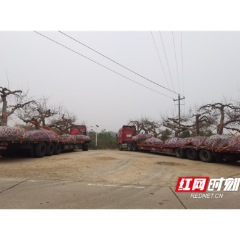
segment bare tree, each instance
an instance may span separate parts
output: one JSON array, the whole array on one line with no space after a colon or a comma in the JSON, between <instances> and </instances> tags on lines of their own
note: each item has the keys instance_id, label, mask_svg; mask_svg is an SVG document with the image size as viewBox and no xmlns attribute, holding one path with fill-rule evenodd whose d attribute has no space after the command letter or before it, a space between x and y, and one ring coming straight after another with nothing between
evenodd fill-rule
<instances>
[{"instance_id":1,"label":"bare tree","mask_svg":"<svg viewBox=\"0 0 240 240\"><path fill-rule=\"evenodd\" d=\"M223 102L208 104L206 104L199 109L210 110L215 114L218 114L219 116L219 123L217 126L217 130L220 135L224 134L223 133L223 129L236 130L240 129L239 128L240 114L240 104L238 103L234 105L231 102L231 100L227 100L225 98Z\"/></svg>"},{"instance_id":2,"label":"bare tree","mask_svg":"<svg viewBox=\"0 0 240 240\"><path fill-rule=\"evenodd\" d=\"M193 109L190 108L187 112L187 113L181 115L180 121L180 125L179 122L179 118L177 117L162 116L162 118L163 126L173 130L175 133L175 137L178 137L181 132L188 130L195 134L196 135L200 135L200 130L202 129L206 129L211 126L215 123L215 120L216 114L212 114L212 112L208 109L203 110L196 106L195 105ZM172 116L174 115L172 112Z\"/></svg>"},{"instance_id":3,"label":"bare tree","mask_svg":"<svg viewBox=\"0 0 240 240\"><path fill-rule=\"evenodd\" d=\"M42 125L46 125L46 121L50 118L57 114L57 110L53 105L49 106L48 102L49 98L43 97L43 98L37 101L32 102L31 104L26 107L26 106L20 111L18 111L18 117L25 123L29 124L29 123L33 124L36 123L35 126L36 129L40 129L40 123L42 123Z\"/></svg>"},{"instance_id":4,"label":"bare tree","mask_svg":"<svg viewBox=\"0 0 240 240\"><path fill-rule=\"evenodd\" d=\"M180 120L180 124L179 122L179 118L177 117L173 117L174 115L172 112L172 117L166 116L161 115L162 121L162 125L167 128L172 129L170 130L174 131L175 137L178 137L180 133L186 130L190 130L190 131L194 132L194 125L191 120L191 116L190 113L184 114L181 115Z\"/></svg>"},{"instance_id":5,"label":"bare tree","mask_svg":"<svg viewBox=\"0 0 240 240\"><path fill-rule=\"evenodd\" d=\"M200 134L200 129L206 129L210 127L214 124L216 123L216 119L218 115L210 110L211 109L203 109L197 106L195 106L193 112L191 108L190 111L190 116L195 119L191 121L193 121L192 128L194 128L194 131L198 137Z\"/></svg>"},{"instance_id":6,"label":"bare tree","mask_svg":"<svg viewBox=\"0 0 240 240\"><path fill-rule=\"evenodd\" d=\"M33 100L27 100L28 92L29 91L24 92L21 90L16 90L12 91L9 89L4 87L0 87L0 91L2 106L2 114L0 117L1 122L1 126L7 126L7 115L9 116L13 114L16 110L21 109L33 102ZM14 105L8 105L8 101L9 99L12 100L13 104Z\"/></svg>"},{"instance_id":7,"label":"bare tree","mask_svg":"<svg viewBox=\"0 0 240 240\"><path fill-rule=\"evenodd\" d=\"M61 106L58 108L58 112L51 121L49 125L49 127L58 129L60 133L60 135L63 131L67 131L72 127L78 128L76 124L76 122L77 118L75 114L71 113L65 108Z\"/></svg>"},{"instance_id":8,"label":"bare tree","mask_svg":"<svg viewBox=\"0 0 240 240\"><path fill-rule=\"evenodd\" d=\"M160 121L156 121L151 119L147 117L142 117L139 119L131 120L130 119L128 124L130 124L136 126L136 127L137 134L144 130L144 134L145 133L153 134L156 138L157 137L162 134L163 130L161 130L161 123Z\"/></svg>"}]
</instances>

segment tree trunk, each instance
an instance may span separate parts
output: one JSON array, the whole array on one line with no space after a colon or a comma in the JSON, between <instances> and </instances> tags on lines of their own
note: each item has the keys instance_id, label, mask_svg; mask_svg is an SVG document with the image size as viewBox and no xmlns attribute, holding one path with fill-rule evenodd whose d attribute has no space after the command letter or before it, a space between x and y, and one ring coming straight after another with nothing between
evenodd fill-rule
<instances>
[{"instance_id":1,"label":"tree trunk","mask_svg":"<svg viewBox=\"0 0 240 240\"><path fill-rule=\"evenodd\" d=\"M35 128L36 130L40 130L41 127L39 122L35 124Z\"/></svg>"},{"instance_id":2,"label":"tree trunk","mask_svg":"<svg viewBox=\"0 0 240 240\"><path fill-rule=\"evenodd\" d=\"M223 106L220 110L221 115L220 122L220 123L217 127L217 131L219 135L222 135L223 134L224 120L224 110Z\"/></svg>"},{"instance_id":3,"label":"tree trunk","mask_svg":"<svg viewBox=\"0 0 240 240\"><path fill-rule=\"evenodd\" d=\"M3 103L2 108L2 112L3 114L7 114L7 101L5 96L3 96L2 99ZM2 115L1 122L1 126L7 126L7 116Z\"/></svg>"},{"instance_id":4,"label":"tree trunk","mask_svg":"<svg viewBox=\"0 0 240 240\"><path fill-rule=\"evenodd\" d=\"M196 134L198 137L200 133L199 124L199 119L200 115L196 115Z\"/></svg>"},{"instance_id":5,"label":"tree trunk","mask_svg":"<svg viewBox=\"0 0 240 240\"><path fill-rule=\"evenodd\" d=\"M178 131L175 131L175 137L178 137L179 133Z\"/></svg>"}]
</instances>

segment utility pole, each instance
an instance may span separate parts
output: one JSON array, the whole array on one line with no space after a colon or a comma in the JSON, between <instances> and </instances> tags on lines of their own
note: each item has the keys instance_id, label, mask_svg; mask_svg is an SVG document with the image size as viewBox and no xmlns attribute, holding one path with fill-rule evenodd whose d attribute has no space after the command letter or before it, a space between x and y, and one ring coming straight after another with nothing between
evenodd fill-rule
<instances>
[{"instance_id":1,"label":"utility pole","mask_svg":"<svg viewBox=\"0 0 240 240\"><path fill-rule=\"evenodd\" d=\"M95 128L96 136L95 146L95 150L97 150L97 128L100 126L96 125L96 127L90 126L93 128Z\"/></svg>"},{"instance_id":2,"label":"utility pole","mask_svg":"<svg viewBox=\"0 0 240 240\"><path fill-rule=\"evenodd\" d=\"M180 98L180 94L178 94L178 99L173 99L173 101L178 101L179 115L179 130L180 128L180 124L181 126L180 121L180 104L181 106L180 101L186 98L184 97Z\"/></svg>"}]
</instances>

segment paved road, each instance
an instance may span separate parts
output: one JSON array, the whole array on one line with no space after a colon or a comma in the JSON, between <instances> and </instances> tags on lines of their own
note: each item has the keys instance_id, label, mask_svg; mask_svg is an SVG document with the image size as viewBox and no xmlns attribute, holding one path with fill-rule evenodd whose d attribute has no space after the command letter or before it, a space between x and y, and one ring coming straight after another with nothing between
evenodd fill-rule
<instances>
[{"instance_id":1,"label":"paved road","mask_svg":"<svg viewBox=\"0 0 240 240\"><path fill-rule=\"evenodd\" d=\"M173 188L169 187L130 185L124 185L82 182L51 180L16 179L10 178L12 179L0 178L0 208L3 209L186 209L197 209L208 208L212 209L217 208L240 208L240 197L239 193L225 193L222 199L196 199L190 198L190 193L181 193L176 195Z\"/></svg>"}]
</instances>

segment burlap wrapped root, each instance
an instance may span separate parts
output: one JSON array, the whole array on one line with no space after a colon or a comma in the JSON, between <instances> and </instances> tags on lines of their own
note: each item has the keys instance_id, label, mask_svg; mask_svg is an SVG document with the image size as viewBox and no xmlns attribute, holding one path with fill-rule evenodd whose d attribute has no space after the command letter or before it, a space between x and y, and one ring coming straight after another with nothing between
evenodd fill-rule
<instances>
[{"instance_id":1,"label":"burlap wrapped root","mask_svg":"<svg viewBox=\"0 0 240 240\"><path fill-rule=\"evenodd\" d=\"M191 142L192 145L195 146L204 146L204 144L208 137L204 136L195 136L197 137L192 137Z\"/></svg>"},{"instance_id":2,"label":"burlap wrapped root","mask_svg":"<svg viewBox=\"0 0 240 240\"><path fill-rule=\"evenodd\" d=\"M28 138L36 140L36 139L41 140L49 139L54 140L58 140L58 136L53 132L49 130L38 129L40 130L36 130L26 131L23 136L25 137L23 138Z\"/></svg>"},{"instance_id":3,"label":"burlap wrapped root","mask_svg":"<svg viewBox=\"0 0 240 240\"><path fill-rule=\"evenodd\" d=\"M224 147L228 145L228 141L229 137L222 135L213 135L215 136L211 136L206 139L204 143L205 146L212 147Z\"/></svg>"},{"instance_id":4,"label":"burlap wrapped root","mask_svg":"<svg viewBox=\"0 0 240 240\"><path fill-rule=\"evenodd\" d=\"M184 138L183 141L184 139L183 144L187 146L189 145L192 145L192 141L193 137L188 137L190 138Z\"/></svg>"},{"instance_id":5,"label":"burlap wrapped root","mask_svg":"<svg viewBox=\"0 0 240 240\"><path fill-rule=\"evenodd\" d=\"M143 141L147 139L152 137L152 135L148 134L139 134L137 135L132 137L132 140L135 141Z\"/></svg>"},{"instance_id":6,"label":"burlap wrapped root","mask_svg":"<svg viewBox=\"0 0 240 240\"><path fill-rule=\"evenodd\" d=\"M0 126L0 138L21 138L25 132L26 131L22 128L18 127L14 127Z\"/></svg>"},{"instance_id":7,"label":"burlap wrapped root","mask_svg":"<svg viewBox=\"0 0 240 240\"><path fill-rule=\"evenodd\" d=\"M85 135L83 135L84 137L84 141L86 142L90 142L90 137Z\"/></svg>"},{"instance_id":8,"label":"burlap wrapped root","mask_svg":"<svg viewBox=\"0 0 240 240\"><path fill-rule=\"evenodd\" d=\"M234 148L240 148L240 136L234 136L228 139L228 145L232 145L229 147Z\"/></svg>"},{"instance_id":9,"label":"burlap wrapped root","mask_svg":"<svg viewBox=\"0 0 240 240\"><path fill-rule=\"evenodd\" d=\"M73 135L75 136L71 136L77 141L90 141L90 138L88 136L84 135Z\"/></svg>"},{"instance_id":10,"label":"burlap wrapped root","mask_svg":"<svg viewBox=\"0 0 240 240\"><path fill-rule=\"evenodd\" d=\"M176 138L169 139L164 142L165 145L171 145L182 146L184 143L184 139L182 138L174 137Z\"/></svg>"},{"instance_id":11,"label":"burlap wrapped root","mask_svg":"<svg viewBox=\"0 0 240 240\"><path fill-rule=\"evenodd\" d=\"M163 141L157 138L151 137L153 138L149 138L146 140L146 144L149 144L160 145L164 142Z\"/></svg>"},{"instance_id":12,"label":"burlap wrapped root","mask_svg":"<svg viewBox=\"0 0 240 240\"><path fill-rule=\"evenodd\" d=\"M84 136L85 137L84 135L76 135L72 136L75 141L84 141L85 140Z\"/></svg>"},{"instance_id":13,"label":"burlap wrapped root","mask_svg":"<svg viewBox=\"0 0 240 240\"><path fill-rule=\"evenodd\" d=\"M75 137L68 134L62 134L64 135L60 135L59 138L61 140L64 142L74 143L75 139L73 138Z\"/></svg>"},{"instance_id":14,"label":"burlap wrapped root","mask_svg":"<svg viewBox=\"0 0 240 240\"><path fill-rule=\"evenodd\" d=\"M137 136L133 136L132 139L132 141L136 141L137 143L138 139Z\"/></svg>"},{"instance_id":15,"label":"burlap wrapped root","mask_svg":"<svg viewBox=\"0 0 240 240\"><path fill-rule=\"evenodd\" d=\"M78 142L80 141L89 142L90 140L90 138L88 136L84 135L73 135L65 134L60 136L63 140L71 142L76 142L74 141Z\"/></svg>"}]
</instances>

